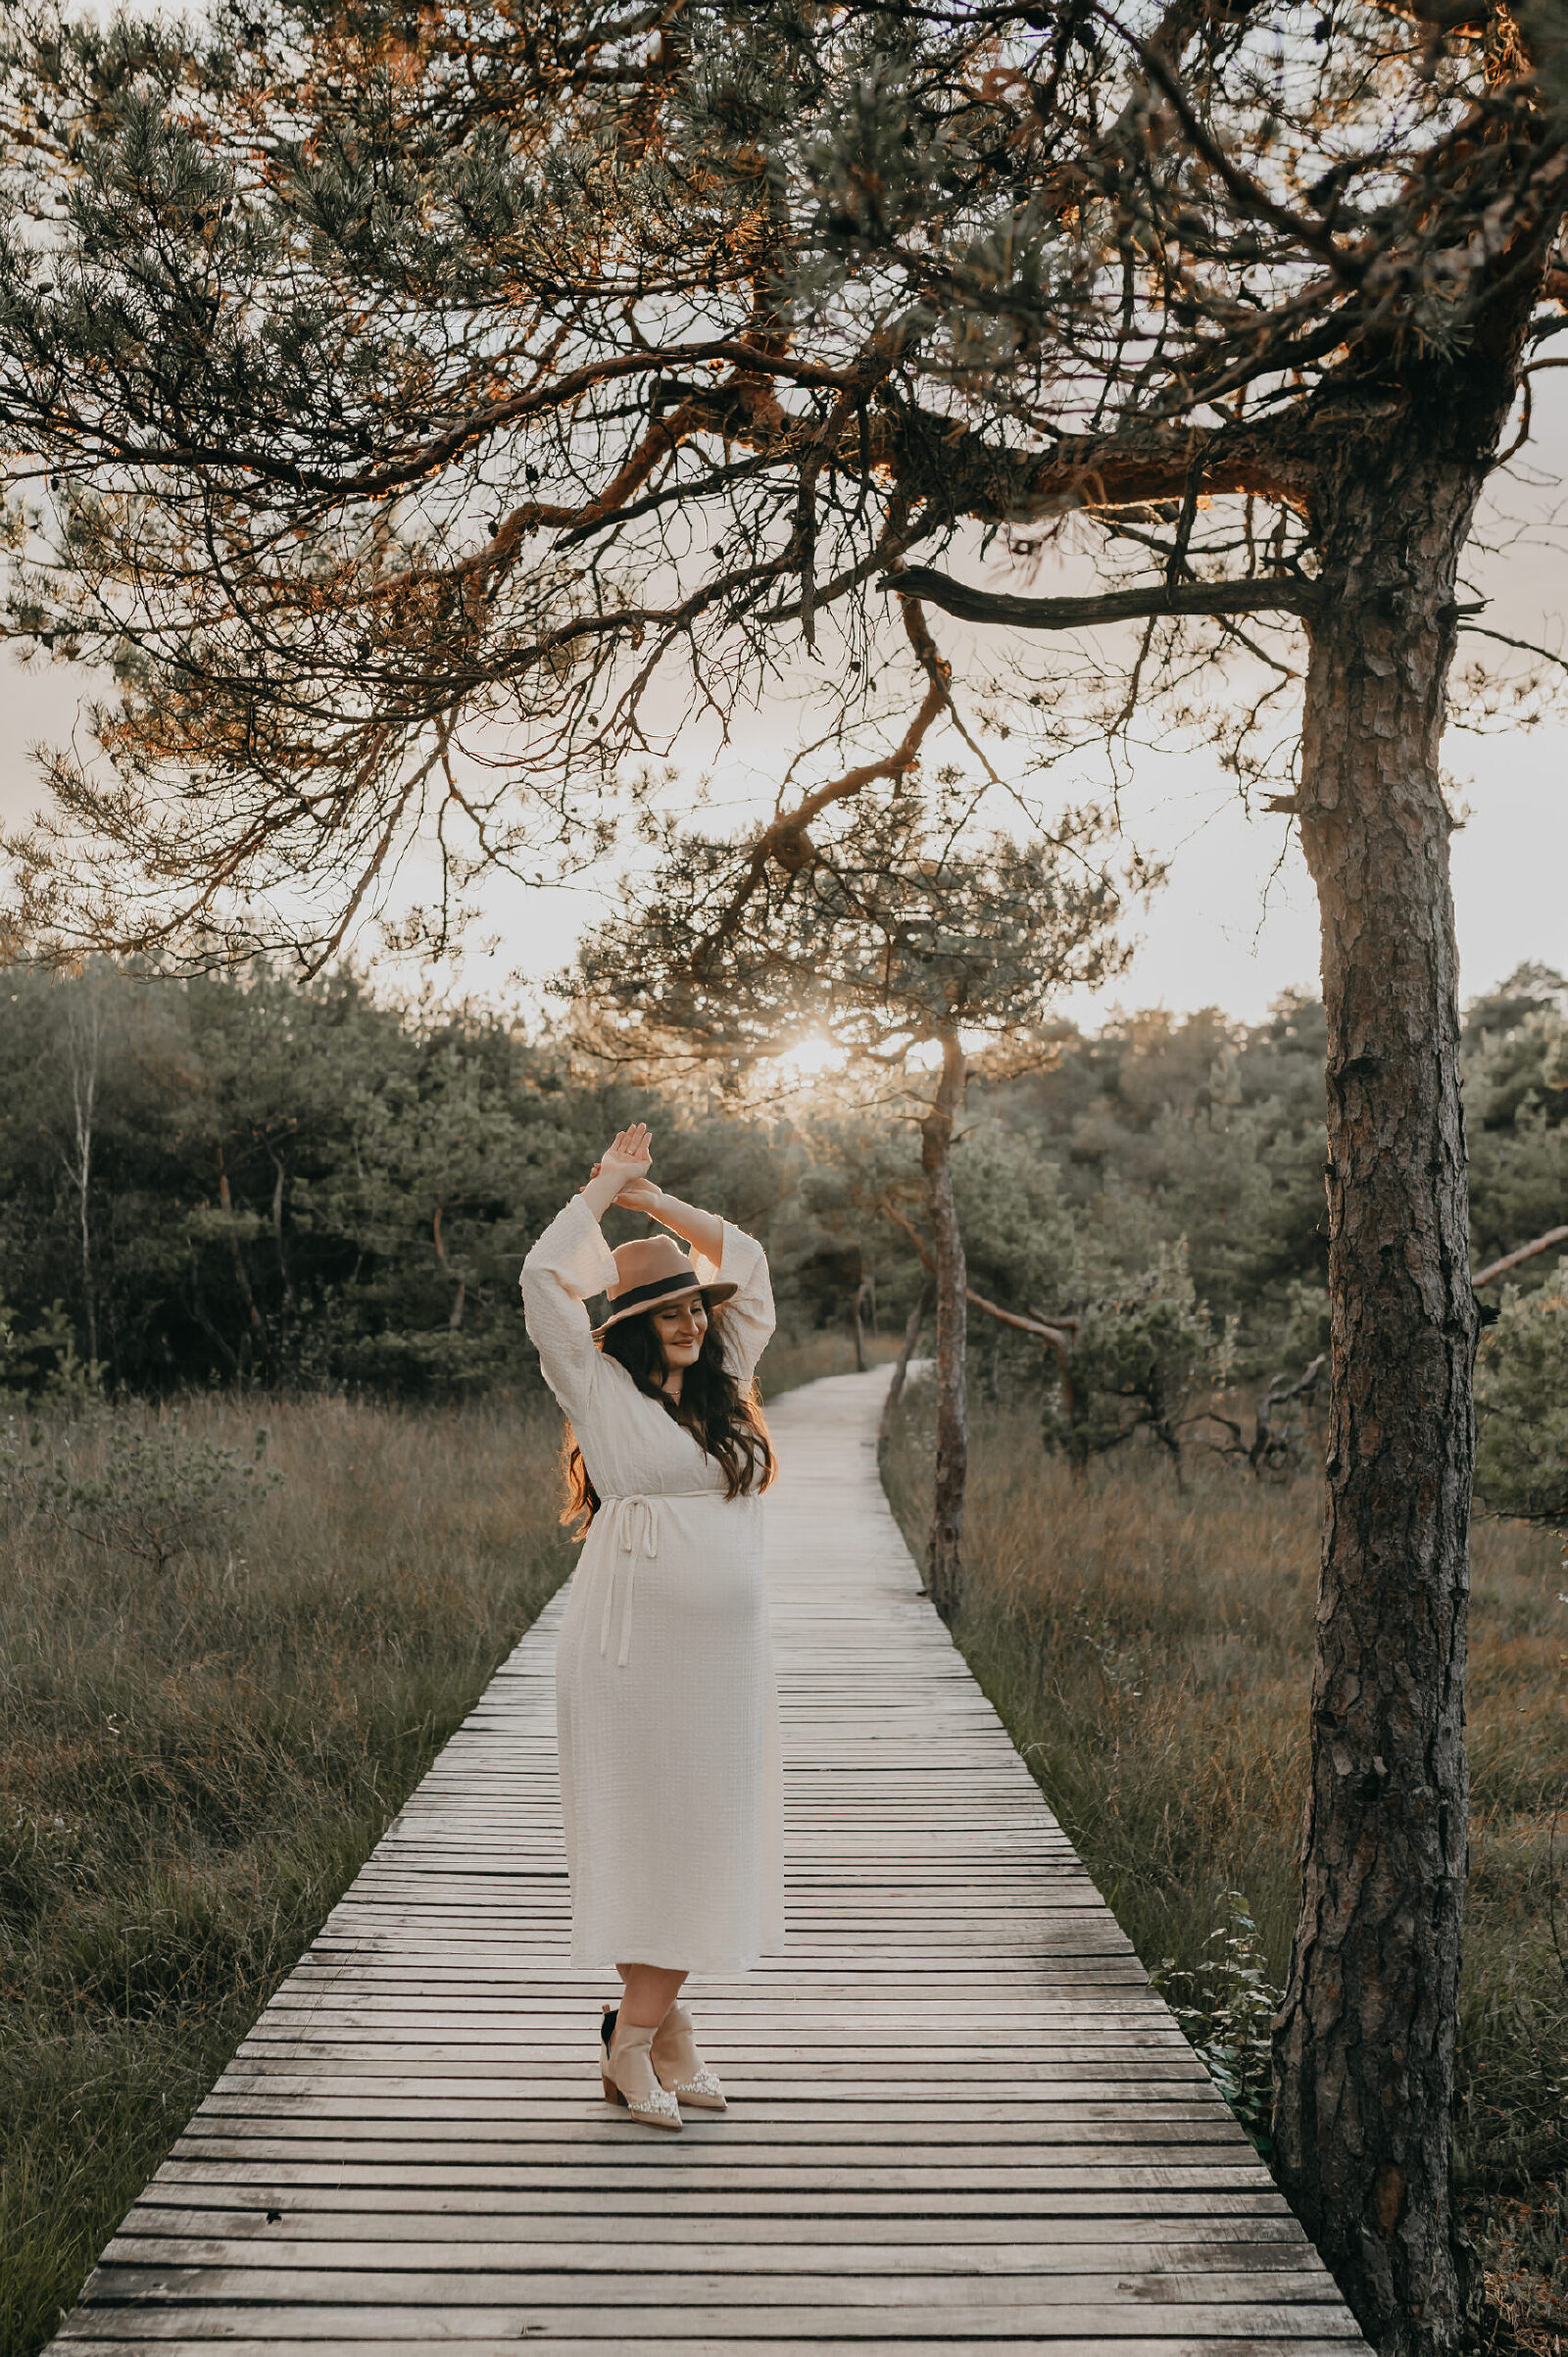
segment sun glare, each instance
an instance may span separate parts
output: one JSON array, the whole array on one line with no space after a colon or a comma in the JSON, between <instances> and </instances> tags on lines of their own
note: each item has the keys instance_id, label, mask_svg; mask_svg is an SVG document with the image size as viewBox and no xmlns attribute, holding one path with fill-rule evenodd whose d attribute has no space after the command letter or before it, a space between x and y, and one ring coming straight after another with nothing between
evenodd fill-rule
<instances>
[{"instance_id":1,"label":"sun glare","mask_svg":"<svg viewBox=\"0 0 1568 2357\"><path fill-rule=\"evenodd\" d=\"M843 1070L846 1060L843 1051L825 1034L813 1034L807 1036L775 1059L777 1069L787 1082L801 1084Z\"/></svg>"}]
</instances>

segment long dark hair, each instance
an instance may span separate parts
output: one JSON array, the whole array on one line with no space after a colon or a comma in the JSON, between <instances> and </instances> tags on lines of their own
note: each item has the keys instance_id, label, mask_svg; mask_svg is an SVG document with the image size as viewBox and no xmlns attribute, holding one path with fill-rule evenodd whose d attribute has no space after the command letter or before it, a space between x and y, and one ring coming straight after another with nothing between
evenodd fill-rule
<instances>
[{"instance_id":1,"label":"long dark hair","mask_svg":"<svg viewBox=\"0 0 1568 2357\"><path fill-rule=\"evenodd\" d=\"M626 1369L641 1393L660 1401L673 1420L691 1432L705 1452L723 1469L726 1499L765 1490L774 1478L776 1465L755 1383L744 1391L725 1363L718 1310L710 1313L698 1358L684 1370L679 1401L671 1399L656 1380L663 1370L662 1348L652 1311L618 1321L601 1337L600 1348ZM564 1455L566 1500L561 1519L579 1538L585 1536L601 1503L570 1424L565 1431Z\"/></svg>"}]
</instances>

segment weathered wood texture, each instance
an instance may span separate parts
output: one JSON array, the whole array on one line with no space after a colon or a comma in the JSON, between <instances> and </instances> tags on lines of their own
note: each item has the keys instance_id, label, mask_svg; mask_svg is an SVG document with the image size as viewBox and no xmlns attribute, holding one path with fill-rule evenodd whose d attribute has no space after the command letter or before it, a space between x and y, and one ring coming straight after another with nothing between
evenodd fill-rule
<instances>
[{"instance_id":1,"label":"weathered wood texture","mask_svg":"<svg viewBox=\"0 0 1568 2357\"><path fill-rule=\"evenodd\" d=\"M733 2099L727 2118L693 2118L678 2138L639 2129L601 2101L595 2062L599 1990L569 1973L554 1753L552 1651L560 1598L525 1640L412 1799L114 2237L56 2347L363 2351L462 2341L469 2350L514 2350L521 2337L596 2357L610 2347L698 2357L764 2343L769 2355L1034 2348L1133 2357L1358 2356L1362 2343L1332 2283L1138 1965L931 1607L882 1498L872 1449L886 1370L817 1384L781 1400L771 1417L786 1470L769 1514L788 1783L790 1950L741 1983L694 1987L693 2011Z\"/></svg>"}]
</instances>

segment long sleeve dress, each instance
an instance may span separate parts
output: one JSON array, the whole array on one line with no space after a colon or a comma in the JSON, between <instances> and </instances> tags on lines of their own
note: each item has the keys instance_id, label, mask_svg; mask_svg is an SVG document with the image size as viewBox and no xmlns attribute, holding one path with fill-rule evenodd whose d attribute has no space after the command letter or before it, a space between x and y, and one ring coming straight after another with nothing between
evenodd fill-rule
<instances>
[{"instance_id":1,"label":"long sleeve dress","mask_svg":"<svg viewBox=\"0 0 1568 2357\"><path fill-rule=\"evenodd\" d=\"M600 1504L574 1570L557 1647L558 1738L571 1898L571 1962L594 1971L626 1961L726 1978L783 1944L782 1810L778 1722L763 1575L763 1499L757 1495L726 1499L722 1471L684 1428L593 1341L583 1301L615 1280L615 1265L594 1214L579 1198L558 1214L527 1255L521 1277L526 1325L550 1387L571 1423ZM738 1292L713 1311L730 1370L745 1387L774 1325L766 1259L757 1241L725 1222L720 1263L693 1254L702 1283L734 1282Z\"/></svg>"}]
</instances>

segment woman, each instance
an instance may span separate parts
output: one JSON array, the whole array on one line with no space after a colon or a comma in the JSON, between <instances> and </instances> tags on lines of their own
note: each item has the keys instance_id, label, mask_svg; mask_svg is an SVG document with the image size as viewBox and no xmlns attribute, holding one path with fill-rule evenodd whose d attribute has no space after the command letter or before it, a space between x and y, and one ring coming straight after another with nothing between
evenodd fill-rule
<instances>
[{"instance_id":1,"label":"woman","mask_svg":"<svg viewBox=\"0 0 1568 2357\"><path fill-rule=\"evenodd\" d=\"M782 1942L782 1809L777 1719L762 1571L761 1493L773 1475L773 1455L751 1388L756 1363L774 1326L762 1248L732 1225L664 1194L650 1182L650 1131L640 1123L618 1134L587 1183L528 1252L521 1278L526 1323L549 1384L568 1418L568 1514L588 1532L560 1633L557 1659L558 1729L576 1966L617 1971L624 1992L602 2028L604 2091L648 2124L678 2130L681 2104L724 2110L717 2075L701 2063L679 1990L690 1972L729 1977ZM609 1250L599 1222L612 1203L650 1214L672 1232ZM583 1301L604 1289L611 1314L591 1330Z\"/></svg>"}]
</instances>

